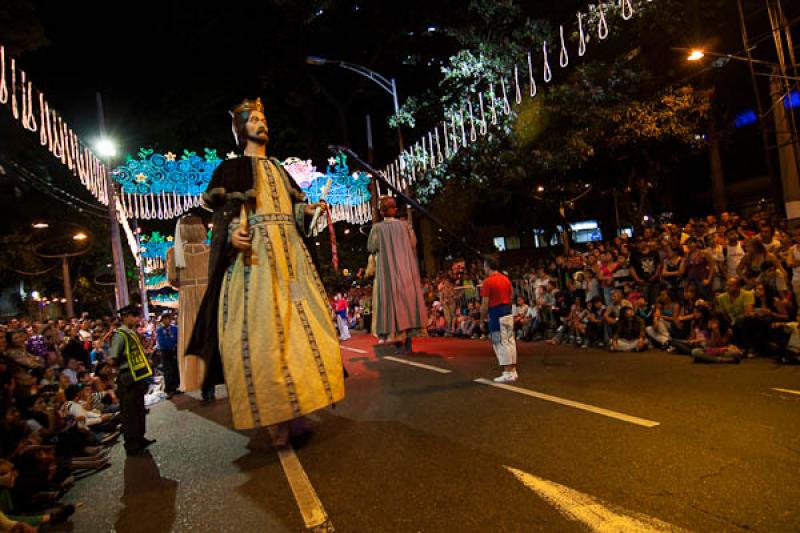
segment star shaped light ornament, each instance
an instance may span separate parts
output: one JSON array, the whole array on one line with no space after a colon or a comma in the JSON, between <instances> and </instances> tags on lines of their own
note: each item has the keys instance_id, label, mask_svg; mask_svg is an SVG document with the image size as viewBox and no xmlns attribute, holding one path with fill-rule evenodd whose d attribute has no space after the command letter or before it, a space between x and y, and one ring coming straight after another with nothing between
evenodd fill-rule
<instances>
[{"instance_id":1,"label":"star shaped light ornament","mask_svg":"<svg viewBox=\"0 0 800 533\"><path fill-rule=\"evenodd\" d=\"M146 174L140 173L135 176L135 177L138 182L142 183L146 182L147 178Z\"/></svg>"},{"instance_id":2,"label":"star shaped light ornament","mask_svg":"<svg viewBox=\"0 0 800 533\"><path fill-rule=\"evenodd\" d=\"M332 157L328 159L328 164L331 166L335 166L337 163L337 159L334 157Z\"/></svg>"},{"instance_id":3,"label":"star shaped light ornament","mask_svg":"<svg viewBox=\"0 0 800 533\"><path fill-rule=\"evenodd\" d=\"M227 153L227 159L234 159L238 157L238 156L235 152L231 151L232 152Z\"/></svg>"},{"instance_id":4,"label":"star shaped light ornament","mask_svg":"<svg viewBox=\"0 0 800 533\"><path fill-rule=\"evenodd\" d=\"M171 152L167 152L165 155L166 160L169 161L175 161L176 159L176 154L175 154Z\"/></svg>"}]
</instances>

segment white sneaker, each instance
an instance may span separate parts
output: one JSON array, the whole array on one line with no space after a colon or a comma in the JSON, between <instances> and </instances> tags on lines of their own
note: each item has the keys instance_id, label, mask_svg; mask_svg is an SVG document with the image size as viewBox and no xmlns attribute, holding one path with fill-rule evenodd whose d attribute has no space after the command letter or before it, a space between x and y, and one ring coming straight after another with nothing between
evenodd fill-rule
<instances>
[{"instance_id":1,"label":"white sneaker","mask_svg":"<svg viewBox=\"0 0 800 533\"><path fill-rule=\"evenodd\" d=\"M512 383L516 381L518 377L516 373L508 372L504 372L501 376L496 377L493 381L496 383Z\"/></svg>"}]
</instances>

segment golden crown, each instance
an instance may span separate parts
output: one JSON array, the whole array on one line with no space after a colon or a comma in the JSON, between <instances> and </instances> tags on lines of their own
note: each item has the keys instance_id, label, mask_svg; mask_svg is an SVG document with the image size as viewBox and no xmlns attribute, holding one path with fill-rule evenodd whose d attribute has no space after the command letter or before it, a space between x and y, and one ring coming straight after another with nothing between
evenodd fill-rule
<instances>
[{"instance_id":1,"label":"golden crown","mask_svg":"<svg viewBox=\"0 0 800 533\"><path fill-rule=\"evenodd\" d=\"M262 102L260 98L256 98L255 100L251 100L245 99L232 110L230 114L238 114L244 112L248 112L257 111L264 112L264 107Z\"/></svg>"}]
</instances>

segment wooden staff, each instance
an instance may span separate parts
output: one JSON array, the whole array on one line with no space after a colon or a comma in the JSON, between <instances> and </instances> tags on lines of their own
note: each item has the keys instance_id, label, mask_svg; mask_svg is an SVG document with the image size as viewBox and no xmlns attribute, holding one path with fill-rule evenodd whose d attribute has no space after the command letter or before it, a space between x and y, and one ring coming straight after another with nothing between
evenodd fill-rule
<instances>
[{"instance_id":1,"label":"wooden staff","mask_svg":"<svg viewBox=\"0 0 800 533\"><path fill-rule=\"evenodd\" d=\"M240 229L249 234L249 227L248 214L246 202L245 200L241 205L240 210ZM251 248L245 251L243 251L244 255L243 259L244 261L244 265L249 267L254 264L252 256L252 242L251 244Z\"/></svg>"},{"instance_id":2,"label":"wooden staff","mask_svg":"<svg viewBox=\"0 0 800 533\"><path fill-rule=\"evenodd\" d=\"M332 258L332 262L334 270L338 272L339 268L338 254L335 231L329 206L326 211L328 223L328 227L330 235L330 239Z\"/></svg>"}]
</instances>

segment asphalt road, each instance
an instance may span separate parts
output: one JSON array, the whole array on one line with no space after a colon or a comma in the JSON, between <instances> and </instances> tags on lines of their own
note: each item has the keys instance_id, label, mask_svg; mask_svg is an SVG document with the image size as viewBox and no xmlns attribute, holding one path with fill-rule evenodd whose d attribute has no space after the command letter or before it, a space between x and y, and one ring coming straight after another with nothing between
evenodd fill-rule
<instances>
[{"instance_id":1,"label":"asphalt road","mask_svg":"<svg viewBox=\"0 0 800 533\"><path fill-rule=\"evenodd\" d=\"M223 398L209 405L187 395L154 405L148 419L149 436L159 439L150 456L126 459L120 446L114 447L112 467L78 483L66 499L83 503L73 519L73 531L164 532L299 532L323 513L337 532L412 532L729 531L800 532L800 367L781 367L768 360L748 360L739 365L698 365L686 357L658 352L623 354L540 343L520 343L520 379L512 391L474 381L498 375L488 340L416 339L417 354L392 360L375 353L371 337L358 336L345 343L348 396L340 405L311 416L312 436L297 441L294 450L310 485L270 445L267 433L231 431L228 404ZM411 361L434 368L410 366Z\"/></svg>"}]
</instances>

